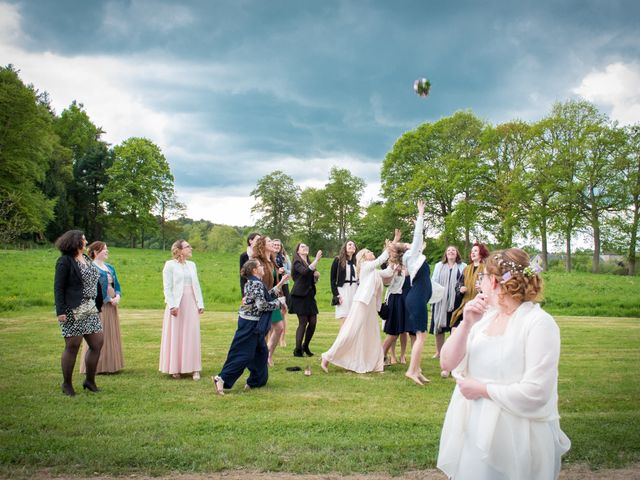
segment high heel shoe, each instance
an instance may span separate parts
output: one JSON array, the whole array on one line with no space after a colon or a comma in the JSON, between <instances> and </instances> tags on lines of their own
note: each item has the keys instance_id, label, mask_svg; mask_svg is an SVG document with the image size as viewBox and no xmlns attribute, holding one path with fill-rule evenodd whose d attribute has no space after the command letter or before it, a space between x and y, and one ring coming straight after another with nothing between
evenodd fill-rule
<instances>
[{"instance_id":1,"label":"high heel shoe","mask_svg":"<svg viewBox=\"0 0 640 480\"><path fill-rule=\"evenodd\" d=\"M64 383L61 385L61 389L63 394L71 397L76 395L76 393L72 385Z\"/></svg>"},{"instance_id":2,"label":"high heel shoe","mask_svg":"<svg viewBox=\"0 0 640 480\"><path fill-rule=\"evenodd\" d=\"M314 355L310 350L308 346L304 346L303 349L304 353L309 357L315 356Z\"/></svg>"},{"instance_id":3,"label":"high heel shoe","mask_svg":"<svg viewBox=\"0 0 640 480\"><path fill-rule=\"evenodd\" d=\"M86 379L83 383L83 388L92 392L95 393L99 392L100 390L94 382L90 382L87 380Z\"/></svg>"},{"instance_id":4,"label":"high heel shoe","mask_svg":"<svg viewBox=\"0 0 640 480\"><path fill-rule=\"evenodd\" d=\"M295 348L293 351L293 356L296 357L303 357L303 354L302 349Z\"/></svg>"}]
</instances>

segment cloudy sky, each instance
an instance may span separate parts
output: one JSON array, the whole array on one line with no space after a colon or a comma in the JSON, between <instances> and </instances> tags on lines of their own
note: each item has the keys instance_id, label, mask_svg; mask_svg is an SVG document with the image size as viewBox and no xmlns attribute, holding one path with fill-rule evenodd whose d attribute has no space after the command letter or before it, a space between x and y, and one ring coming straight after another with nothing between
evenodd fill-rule
<instances>
[{"instance_id":1,"label":"cloudy sky","mask_svg":"<svg viewBox=\"0 0 640 480\"><path fill-rule=\"evenodd\" d=\"M348 168L367 182L365 202L377 198L381 162L401 133L466 108L493 124L514 119L537 120L549 112L553 102L582 97L597 104L610 117L624 124L640 122L640 4L637 0L431 1L194 0L184 1L132 0L0 0L0 64L14 64L24 81L48 92L58 114L74 100L83 103L92 121L106 131L104 139L115 145L132 136L145 136L160 146L171 166L180 200L187 204L189 217L234 225L251 224L251 191L260 177L279 168L301 186L324 186L331 165ZM429 98L418 98L413 91L414 79L425 76L433 83Z\"/></svg>"}]
</instances>

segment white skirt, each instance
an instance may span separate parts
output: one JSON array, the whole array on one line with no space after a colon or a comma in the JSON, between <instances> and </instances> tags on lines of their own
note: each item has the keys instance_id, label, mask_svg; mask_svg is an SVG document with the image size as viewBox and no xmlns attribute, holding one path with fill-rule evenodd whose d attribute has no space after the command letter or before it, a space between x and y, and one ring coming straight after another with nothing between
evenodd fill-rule
<instances>
[{"instance_id":1,"label":"white skirt","mask_svg":"<svg viewBox=\"0 0 640 480\"><path fill-rule=\"evenodd\" d=\"M353 301L354 296L358 286L357 283L346 283L341 287L337 287L339 294L342 299L342 303L335 306L335 319L343 318L347 317Z\"/></svg>"}]
</instances>

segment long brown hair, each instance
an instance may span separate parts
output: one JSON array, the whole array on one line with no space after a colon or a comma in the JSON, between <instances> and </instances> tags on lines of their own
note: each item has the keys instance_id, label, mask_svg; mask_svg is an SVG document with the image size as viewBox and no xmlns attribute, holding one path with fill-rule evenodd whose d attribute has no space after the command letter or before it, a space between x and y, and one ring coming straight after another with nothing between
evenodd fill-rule
<instances>
[{"instance_id":1,"label":"long brown hair","mask_svg":"<svg viewBox=\"0 0 640 480\"><path fill-rule=\"evenodd\" d=\"M267 239L271 239L267 236L261 236L254 245L252 258L258 259L264 266L264 275L262 279L263 282L268 289L272 288L274 284L275 255L271 252L267 251Z\"/></svg>"},{"instance_id":2,"label":"long brown hair","mask_svg":"<svg viewBox=\"0 0 640 480\"><path fill-rule=\"evenodd\" d=\"M354 244L355 250L351 258L352 262L355 264L357 264L356 256L358 252L357 244L352 240L347 240L341 248L337 258L338 258L339 264L342 269L346 268L346 264L348 259L347 251L347 244L350 242Z\"/></svg>"}]
</instances>

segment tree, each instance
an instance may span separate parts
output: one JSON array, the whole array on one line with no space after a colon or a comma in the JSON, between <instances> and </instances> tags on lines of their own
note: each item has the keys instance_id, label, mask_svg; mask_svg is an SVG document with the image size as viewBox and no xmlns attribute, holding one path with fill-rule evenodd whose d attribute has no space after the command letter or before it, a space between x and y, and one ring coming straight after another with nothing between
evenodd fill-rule
<instances>
[{"instance_id":1,"label":"tree","mask_svg":"<svg viewBox=\"0 0 640 480\"><path fill-rule=\"evenodd\" d=\"M137 239L141 239L141 245L144 249L144 241L145 231L157 227L152 211L160 203L162 196L168 185L173 183L173 177L166 159L158 147L148 139L132 137L114 148L114 163L107 171L109 181L100 195L100 200L106 202L109 215L115 231L127 237L132 248L136 247Z\"/></svg>"},{"instance_id":2,"label":"tree","mask_svg":"<svg viewBox=\"0 0 640 480\"><path fill-rule=\"evenodd\" d=\"M636 260L637 242L640 224L640 124L625 128L626 144L624 154L618 160L617 166L620 170L623 178L623 194L624 200L616 218L619 230L628 238L628 247L627 253L630 275L636 275Z\"/></svg>"},{"instance_id":3,"label":"tree","mask_svg":"<svg viewBox=\"0 0 640 480\"><path fill-rule=\"evenodd\" d=\"M388 204L379 201L373 202L366 208L364 217L360 221L355 230L354 239L359 249L367 248L375 252L381 252L384 246L384 240L393 238L394 229L399 226L396 222L390 209Z\"/></svg>"},{"instance_id":4,"label":"tree","mask_svg":"<svg viewBox=\"0 0 640 480\"><path fill-rule=\"evenodd\" d=\"M351 233L354 225L358 223L361 211L360 204L360 199L364 191L366 184L364 180L351 174L348 169L341 169L335 166L330 169L329 182L325 185L324 194L326 205L326 210L327 220L337 228L337 239L340 244L346 241L347 235Z\"/></svg>"},{"instance_id":5,"label":"tree","mask_svg":"<svg viewBox=\"0 0 640 480\"><path fill-rule=\"evenodd\" d=\"M446 242L452 242L461 231L464 236L466 245L470 249L471 237L479 221L482 210L481 197L481 182L485 175L486 168L482 163L480 138L485 125L470 112L458 112L433 124L426 123L400 137L384 160L381 175L383 195L397 213L407 220L415 215L415 201L419 198L426 199L425 217L433 227L441 229Z\"/></svg>"},{"instance_id":6,"label":"tree","mask_svg":"<svg viewBox=\"0 0 640 480\"><path fill-rule=\"evenodd\" d=\"M107 171L113 162L113 157L106 143L99 139L104 131L93 123L84 109L84 105L74 100L69 107L62 112L55 122L55 129L63 146L70 150L72 162L73 180L67 184L66 198L65 203L69 205L73 213L73 225L82 228L88 237L94 239L103 237L102 217L105 212L100 200L100 194L108 180Z\"/></svg>"},{"instance_id":7,"label":"tree","mask_svg":"<svg viewBox=\"0 0 640 480\"><path fill-rule=\"evenodd\" d=\"M256 223L257 227L271 236L286 239L292 230L293 219L295 218L299 204L300 188L294 184L293 179L281 171L277 170L259 179L256 188L249 193L257 200L250 212L261 215Z\"/></svg>"},{"instance_id":8,"label":"tree","mask_svg":"<svg viewBox=\"0 0 640 480\"><path fill-rule=\"evenodd\" d=\"M237 254L237 252L242 251L244 244L245 246L244 238L236 228L225 225L215 225L208 234L206 243L207 245L207 250L210 251L228 254Z\"/></svg>"},{"instance_id":9,"label":"tree","mask_svg":"<svg viewBox=\"0 0 640 480\"><path fill-rule=\"evenodd\" d=\"M499 248L507 248L513 246L514 235L521 232L524 228L524 207L529 201L529 192L525 185L525 173L530 161L533 143L531 135L531 126L519 120L499 125L494 128L486 128L483 137L483 149L487 164L487 172L482 191L483 200L487 209L496 213L488 220L488 225L496 228L495 235Z\"/></svg>"},{"instance_id":10,"label":"tree","mask_svg":"<svg viewBox=\"0 0 640 480\"><path fill-rule=\"evenodd\" d=\"M161 239L161 246L164 251L166 248L166 238L167 222L171 219L183 216L186 210L186 206L177 200L173 183L171 179L168 177L164 179L165 184L163 185L159 196L159 200L156 208L159 220Z\"/></svg>"},{"instance_id":11,"label":"tree","mask_svg":"<svg viewBox=\"0 0 640 480\"><path fill-rule=\"evenodd\" d=\"M327 218L328 214L326 195L326 190L309 187L301 191L299 203L295 224L295 236L299 238L311 247L327 249L327 244L331 239L333 227Z\"/></svg>"},{"instance_id":12,"label":"tree","mask_svg":"<svg viewBox=\"0 0 640 480\"><path fill-rule=\"evenodd\" d=\"M13 242L23 234L42 234L51 218L52 220L56 198L48 199L41 189L57 143L57 139L52 127L52 118L46 104L46 99L31 86L27 86L20 80L17 70L10 65L0 68L0 242Z\"/></svg>"}]
</instances>

